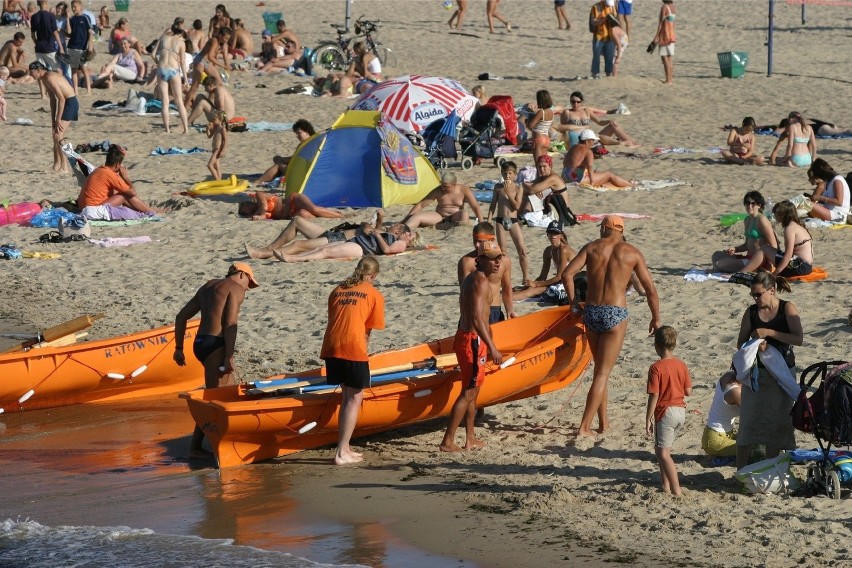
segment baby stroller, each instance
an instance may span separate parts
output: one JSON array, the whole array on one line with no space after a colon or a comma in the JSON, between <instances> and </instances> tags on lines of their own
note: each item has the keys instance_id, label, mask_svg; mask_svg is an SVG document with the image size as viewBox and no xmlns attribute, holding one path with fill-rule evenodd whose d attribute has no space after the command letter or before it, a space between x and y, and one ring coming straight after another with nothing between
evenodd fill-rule
<instances>
[{"instance_id":1,"label":"baby stroller","mask_svg":"<svg viewBox=\"0 0 852 568\"><path fill-rule=\"evenodd\" d=\"M447 169L453 160L453 165L459 165L464 170L470 170L474 164L474 159L468 156L463 156L461 162L456 162L458 155L456 145L461 124L461 119L454 109L447 117L434 121L423 130L423 137L425 144L425 156L436 169Z\"/></svg>"},{"instance_id":2,"label":"baby stroller","mask_svg":"<svg viewBox=\"0 0 852 568\"><path fill-rule=\"evenodd\" d=\"M462 130L459 138L463 155L471 157L478 163L483 158L491 158L499 168L504 160L495 156L495 150L507 142L514 144L517 142L517 121L511 97L505 96L494 96L472 114L469 123Z\"/></svg>"},{"instance_id":3,"label":"baby stroller","mask_svg":"<svg viewBox=\"0 0 852 568\"><path fill-rule=\"evenodd\" d=\"M852 446L852 363L840 361L813 364L802 372L800 382L802 391L791 412L794 427L802 432L814 433L821 455L808 462L805 490L812 494L825 493L829 498L841 499L841 484L852 482L852 453L831 451L832 446ZM808 389L819 380L819 384L814 393L808 398Z\"/></svg>"}]
</instances>

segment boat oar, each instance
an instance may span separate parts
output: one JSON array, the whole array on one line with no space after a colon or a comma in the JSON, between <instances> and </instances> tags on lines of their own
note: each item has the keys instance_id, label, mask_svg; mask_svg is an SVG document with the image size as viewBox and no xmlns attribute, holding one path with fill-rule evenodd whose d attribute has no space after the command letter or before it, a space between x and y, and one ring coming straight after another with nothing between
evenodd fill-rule
<instances>
[{"instance_id":1,"label":"boat oar","mask_svg":"<svg viewBox=\"0 0 852 568\"><path fill-rule=\"evenodd\" d=\"M28 349L40 343L49 342L74 334L90 327L96 321L105 317L101 312L100 314L82 316L47 329L39 333L34 337L1 352L4 353L12 353Z\"/></svg>"},{"instance_id":2,"label":"boat oar","mask_svg":"<svg viewBox=\"0 0 852 568\"><path fill-rule=\"evenodd\" d=\"M406 372L433 369L457 365L457 361L455 353L450 354L436 355L422 361L408 363L371 370L371 375L376 381L397 379L415 375ZM284 389L289 390L295 390L300 388L327 384L327 376L317 376L315 377L303 377L301 381L294 382L295 377L290 378L255 381L255 387L246 391L252 394L257 394L267 392L273 392Z\"/></svg>"}]
</instances>

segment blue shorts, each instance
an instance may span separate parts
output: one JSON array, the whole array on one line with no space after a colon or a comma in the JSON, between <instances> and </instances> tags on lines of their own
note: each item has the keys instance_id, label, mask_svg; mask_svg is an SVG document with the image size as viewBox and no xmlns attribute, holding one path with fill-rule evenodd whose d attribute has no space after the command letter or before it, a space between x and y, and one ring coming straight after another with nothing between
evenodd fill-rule
<instances>
[{"instance_id":1,"label":"blue shorts","mask_svg":"<svg viewBox=\"0 0 852 568\"><path fill-rule=\"evenodd\" d=\"M561 7L565 5L565 0L554 0L554 6L557 7Z\"/></svg>"},{"instance_id":2,"label":"blue shorts","mask_svg":"<svg viewBox=\"0 0 852 568\"><path fill-rule=\"evenodd\" d=\"M75 96L66 99L64 108L61 116L61 120L70 122L78 120L79 108L79 104L78 100Z\"/></svg>"},{"instance_id":3,"label":"blue shorts","mask_svg":"<svg viewBox=\"0 0 852 568\"><path fill-rule=\"evenodd\" d=\"M633 8L632 2L628 2L624 0L619 0L617 4L617 14L624 15L632 15L632 6Z\"/></svg>"},{"instance_id":4,"label":"blue shorts","mask_svg":"<svg viewBox=\"0 0 852 568\"><path fill-rule=\"evenodd\" d=\"M619 306L599 305L591 305L587 304L584 309L583 320L590 332L603 333L611 330L627 319L628 315L627 309Z\"/></svg>"},{"instance_id":5,"label":"blue shorts","mask_svg":"<svg viewBox=\"0 0 852 568\"><path fill-rule=\"evenodd\" d=\"M500 307L501 306L491 306L489 316L489 324L497 323L506 319Z\"/></svg>"}]
</instances>

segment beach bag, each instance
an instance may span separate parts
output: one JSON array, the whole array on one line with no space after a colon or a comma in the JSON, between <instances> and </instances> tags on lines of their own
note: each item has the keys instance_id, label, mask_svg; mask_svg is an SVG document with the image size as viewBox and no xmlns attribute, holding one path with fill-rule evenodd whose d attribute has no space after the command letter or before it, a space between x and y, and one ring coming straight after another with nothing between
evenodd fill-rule
<instances>
[{"instance_id":1,"label":"beach bag","mask_svg":"<svg viewBox=\"0 0 852 568\"><path fill-rule=\"evenodd\" d=\"M79 219L73 220L67 220L63 218L59 218L58 231L61 239L67 242L73 240L79 240L83 237L87 238L91 236L91 227L87 220L78 215ZM72 238L78 236L81 238Z\"/></svg>"},{"instance_id":2,"label":"beach bag","mask_svg":"<svg viewBox=\"0 0 852 568\"><path fill-rule=\"evenodd\" d=\"M735 475L738 481L742 483L745 489L754 494L766 494L785 493L797 489L800 485L797 479L790 474L791 457L786 451L782 451L775 458L767 459L745 467L737 471Z\"/></svg>"},{"instance_id":3,"label":"beach bag","mask_svg":"<svg viewBox=\"0 0 852 568\"><path fill-rule=\"evenodd\" d=\"M812 433L815 423L815 416L822 412L823 404L823 386L820 386L810 398L806 389L802 389L791 411L792 422L795 429L807 433Z\"/></svg>"}]
</instances>

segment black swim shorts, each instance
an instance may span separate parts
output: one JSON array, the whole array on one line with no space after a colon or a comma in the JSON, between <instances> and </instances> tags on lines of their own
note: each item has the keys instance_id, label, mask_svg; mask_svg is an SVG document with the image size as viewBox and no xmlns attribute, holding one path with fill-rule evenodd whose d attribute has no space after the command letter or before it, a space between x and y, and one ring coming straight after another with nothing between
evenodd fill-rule
<instances>
[{"instance_id":1,"label":"black swim shorts","mask_svg":"<svg viewBox=\"0 0 852 568\"><path fill-rule=\"evenodd\" d=\"M331 385L337 385L342 384L348 387L356 389L363 389L369 387L370 383L370 376L369 363L365 361L353 361L331 357L326 359L327 377L327 383Z\"/></svg>"},{"instance_id":2,"label":"black swim shorts","mask_svg":"<svg viewBox=\"0 0 852 568\"><path fill-rule=\"evenodd\" d=\"M61 116L61 120L66 121L78 121L79 105L78 100L76 96L66 99L64 108Z\"/></svg>"}]
</instances>

